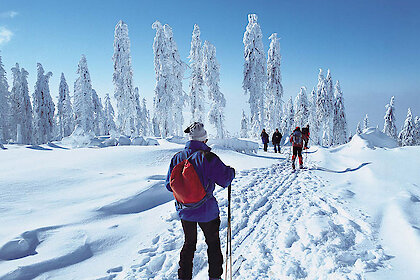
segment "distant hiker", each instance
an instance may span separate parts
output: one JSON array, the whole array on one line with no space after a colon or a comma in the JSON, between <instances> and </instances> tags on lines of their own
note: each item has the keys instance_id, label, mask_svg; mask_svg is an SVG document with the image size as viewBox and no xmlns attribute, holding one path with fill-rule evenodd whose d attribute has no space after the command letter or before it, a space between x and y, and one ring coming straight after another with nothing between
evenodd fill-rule
<instances>
[{"instance_id":1,"label":"distant hiker","mask_svg":"<svg viewBox=\"0 0 420 280\"><path fill-rule=\"evenodd\" d=\"M278 150L278 152L281 153L280 145L282 137L282 135L279 131L277 128L273 134L272 138L272 142L274 147L274 152L277 153L277 148Z\"/></svg>"},{"instance_id":2,"label":"distant hiker","mask_svg":"<svg viewBox=\"0 0 420 280\"><path fill-rule=\"evenodd\" d=\"M292 143L293 149L292 164L292 168L295 169L295 160L297 155L299 159L299 164L300 168L303 168L303 161L302 154L303 140L305 137L302 133L300 129L300 127L296 127L290 137L290 142Z\"/></svg>"},{"instance_id":3,"label":"distant hiker","mask_svg":"<svg viewBox=\"0 0 420 280\"><path fill-rule=\"evenodd\" d=\"M189 134L190 141L187 142L184 149L173 156L170 165L166 181L166 188L173 193L176 200L175 205L182 224L184 235L184 244L180 254L178 277L180 279L192 279L193 259L197 241L197 222L204 234L206 243L208 247L207 251L209 267L209 275L210 279L220 279L223 272L223 259L219 236L219 228L220 224L219 209L217 201L213 194L215 187L215 183L223 187L228 187L235 176L235 170L231 167L225 165L216 154L212 153L207 145L207 133L202 123L194 122L184 132Z\"/></svg>"},{"instance_id":4,"label":"distant hiker","mask_svg":"<svg viewBox=\"0 0 420 280\"><path fill-rule=\"evenodd\" d=\"M261 134L261 138L264 145L264 151L268 152L267 151L269 140L269 136L266 132L265 129L263 129Z\"/></svg>"},{"instance_id":5,"label":"distant hiker","mask_svg":"<svg viewBox=\"0 0 420 280\"><path fill-rule=\"evenodd\" d=\"M304 137L303 136L304 146L303 150L304 149L308 149L308 144L310 132L309 131L309 124L307 124L307 126L302 128L302 133Z\"/></svg>"}]
</instances>

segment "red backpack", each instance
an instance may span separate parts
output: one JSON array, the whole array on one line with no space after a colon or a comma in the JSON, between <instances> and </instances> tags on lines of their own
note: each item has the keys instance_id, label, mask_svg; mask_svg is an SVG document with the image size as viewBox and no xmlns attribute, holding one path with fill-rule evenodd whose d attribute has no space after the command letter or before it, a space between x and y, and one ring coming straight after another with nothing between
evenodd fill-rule
<instances>
[{"instance_id":1,"label":"red backpack","mask_svg":"<svg viewBox=\"0 0 420 280\"><path fill-rule=\"evenodd\" d=\"M174 197L178 202L187 207L191 207L195 208L201 205L208 197L206 189L202 184L198 175L193 165L189 160L195 154L194 152L191 156L177 164L173 169L171 173L170 180L170 186L173 192Z\"/></svg>"}]
</instances>

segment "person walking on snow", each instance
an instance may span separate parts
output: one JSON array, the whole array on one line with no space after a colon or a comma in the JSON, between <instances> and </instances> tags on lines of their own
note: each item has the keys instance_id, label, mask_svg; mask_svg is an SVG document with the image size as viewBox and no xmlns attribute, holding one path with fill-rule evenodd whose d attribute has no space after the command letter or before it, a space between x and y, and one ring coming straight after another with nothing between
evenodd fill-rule
<instances>
[{"instance_id":1,"label":"person walking on snow","mask_svg":"<svg viewBox=\"0 0 420 280\"><path fill-rule=\"evenodd\" d=\"M263 129L261 134L261 138L264 145L264 151L268 152L267 151L269 140L269 136L266 132L265 129Z\"/></svg>"},{"instance_id":2,"label":"person walking on snow","mask_svg":"<svg viewBox=\"0 0 420 280\"><path fill-rule=\"evenodd\" d=\"M303 140L305 137L302 133L300 129L300 127L296 127L290 137L290 143L291 141L293 147L292 164L292 168L295 169L295 160L297 155L299 159L299 166L302 170L303 166L302 150L303 144Z\"/></svg>"},{"instance_id":3,"label":"person walking on snow","mask_svg":"<svg viewBox=\"0 0 420 280\"><path fill-rule=\"evenodd\" d=\"M278 152L281 153L280 146L281 141L282 137L282 135L277 128L273 134L272 138L272 142L274 146L274 152L277 153L277 148L278 150Z\"/></svg>"},{"instance_id":4,"label":"person walking on snow","mask_svg":"<svg viewBox=\"0 0 420 280\"><path fill-rule=\"evenodd\" d=\"M307 124L307 126L302 128L302 134L304 135L303 139L304 143L304 148L302 149L308 149L308 143L310 134L309 129L309 124Z\"/></svg>"},{"instance_id":5,"label":"person walking on snow","mask_svg":"<svg viewBox=\"0 0 420 280\"><path fill-rule=\"evenodd\" d=\"M188 133L190 141L187 142L184 149L173 156L168 172L166 182L166 188L173 193L176 199L175 206L181 221L182 226L184 233L184 244L181 251L180 256L178 275L178 279L192 279L193 263L193 259L197 241L197 223L203 232L205 237L205 241L208 247L207 251L209 268L209 279L214 280L219 279L223 273L223 257L220 244L219 231L220 221L218 204L216 199L213 195L216 183L224 188L230 185L235 176L235 169L225 165L216 154L212 153L207 145L207 133L202 123L195 122L183 132ZM193 191L183 189L188 197L181 203L179 188L193 187L200 188L204 196L196 203L186 203L187 198L191 199L191 194Z\"/></svg>"}]
</instances>

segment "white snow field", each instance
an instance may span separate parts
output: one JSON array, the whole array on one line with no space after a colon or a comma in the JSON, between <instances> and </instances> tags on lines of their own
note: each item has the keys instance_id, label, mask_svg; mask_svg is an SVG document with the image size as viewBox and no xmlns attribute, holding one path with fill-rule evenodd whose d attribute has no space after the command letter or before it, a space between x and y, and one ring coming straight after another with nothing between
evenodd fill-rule
<instances>
[{"instance_id":1,"label":"white snow field","mask_svg":"<svg viewBox=\"0 0 420 280\"><path fill-rule=\"evenodd\" d=\"M350 143L334 148L312 147L304 157L306 169L292 172L290 165L290 147L283 147L282 155L258 150L257 154L236 152L255 149L255 144L247 142L231 145L215 141L215 151L224 162L236 168L236 177L232 184L232 242L234 279L420 279L420 147L391 148L396 144L374 128L359 136L354 136ZM173 205L173 196L164 188L164 181L171 156L183 147L181 139L159 140L159 146L121 146L102 148L68 149L61 144L33 146L4 145L7 150L0 150L0 280L17 279L177 279L178 260L183 241L182 229ZM207 279L207 258L204 237L200 231L194 262L194 280ZM221 231L222 251L225 252L227 219L227 189L215 188L221 211Z\"/></svg>"}]
</instances>

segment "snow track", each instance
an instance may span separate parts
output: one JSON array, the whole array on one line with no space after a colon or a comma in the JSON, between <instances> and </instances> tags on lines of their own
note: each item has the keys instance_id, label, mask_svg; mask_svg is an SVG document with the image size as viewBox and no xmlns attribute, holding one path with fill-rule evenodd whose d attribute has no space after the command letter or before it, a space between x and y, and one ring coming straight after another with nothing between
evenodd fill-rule
<instances>
[{"instance_id":1,"label":"snow track","mask_svg":"<svg viewBox=\"0 0 420 280\"><path fill-rule=\"evenodd\" d=\"M389 258L377 242L378 238L362 212L347 209L345 203L323 191L324 182L310 170L300 170L292 173L288 162L283 161L271 167L240 172L232 184L232 242L234 279L364 279L367 272L375 271L379 268L386 266ZM174 213L165 219L169 226L167 230L154 238L150 247L140 250L131 267L118 275L118 279L177 279L179 253L183 243L183 235L178 216ZM207 279L207 257L204 237L199 229L197 248L194 260L194 279ZM219 188L216 194L221 211L221 237L223 253L226 243L227 213L226 190Z\"/></svg>"}]
</instances>

